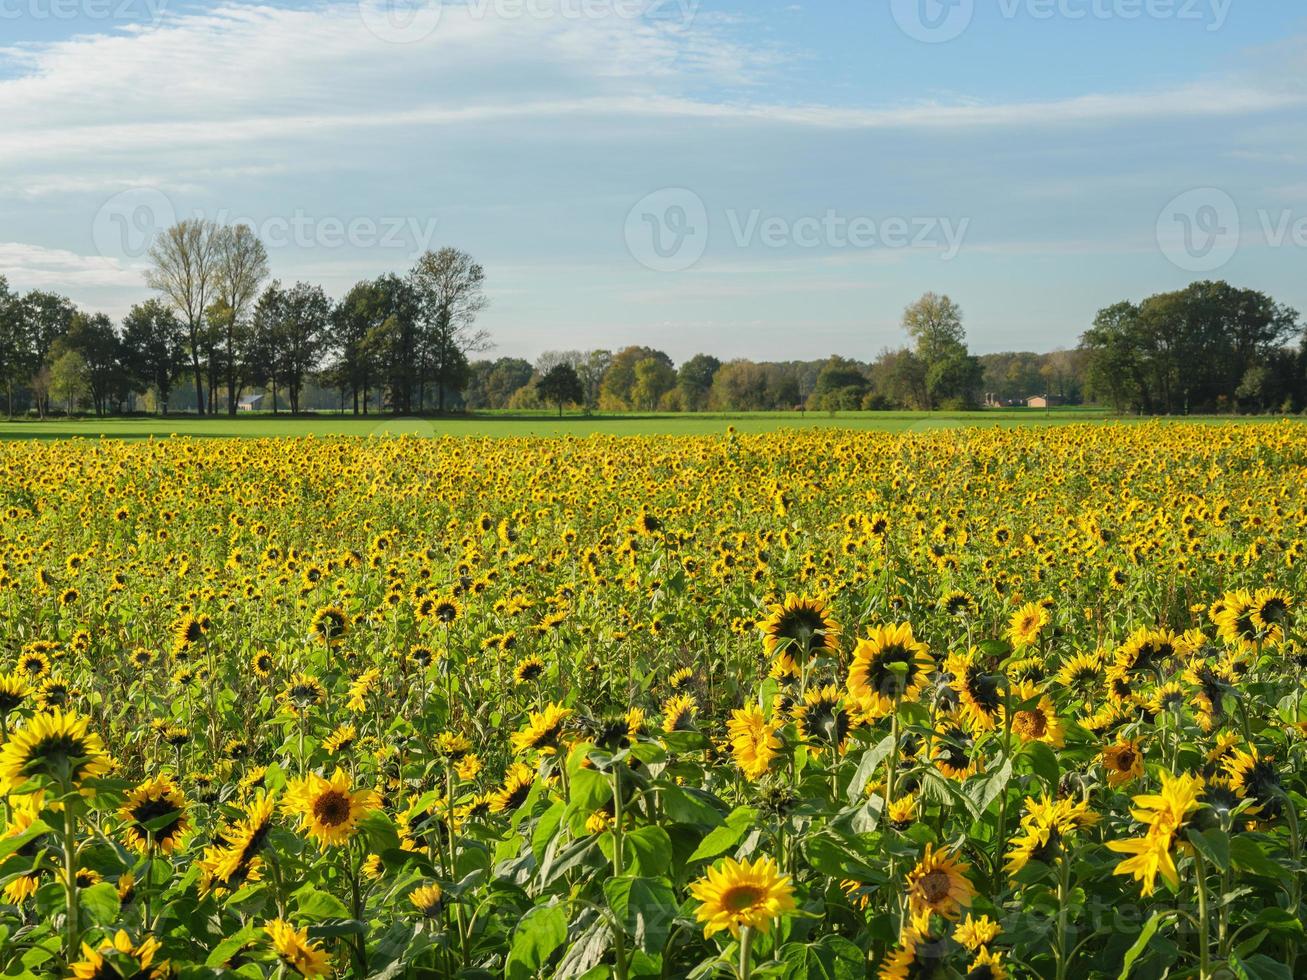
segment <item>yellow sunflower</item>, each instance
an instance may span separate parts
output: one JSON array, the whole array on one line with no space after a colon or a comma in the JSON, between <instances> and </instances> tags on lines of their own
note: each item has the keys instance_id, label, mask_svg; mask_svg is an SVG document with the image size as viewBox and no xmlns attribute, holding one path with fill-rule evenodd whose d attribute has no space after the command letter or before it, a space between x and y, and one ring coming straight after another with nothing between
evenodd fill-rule
<instances>
[{"instance_id":1,"label":"yellow sunflower","mask_svg":"<svg viewBox=\"0 0 1307 980\"><path fill-rule=\"evenodd\" d=\"M750 928L766 934L775 920L795 908L794 892L790 877L781 874L773 858L763 856L752 862L726 858L721 865L709 868L705 876L690 884L689 891L700 904L696 912L696 919L704 925L704 936L708 937L725 929L738 938L741 928Z\"/></svg>"},{"instance_id":2,"label":"yellow sunflower","mask_svg":"<svg viewBox=\"0 0 1307 980\"><path fill-rule=\"evenodd\" d=\"M826 600L814 597L801 597L791 593L782 602L774 604L769 608L769 615L760 625L763 635L764 650L768 656L784 651L798 658L835 650L841 629L832 617Z\"/></svg>"},{"instance_id":3,"label":"yellow sunflower","mask_svg":"<svg viewBox=\"0 0 1307 980\"><path fill-rule=\"evenodd\" d=\"M11 734L0 750L0 792L16 793L34 777L44 777L66 787L79 787L84 780L105 774L111 769L112 763L98 734L89 731L87 719L57 708L51 712L34 716L24 728Z\"/></svg>"},{"instance_id":4,"label":"yellow sunflower","mask_svg":"<svg viewBox=\"0 0 1307 980\"><path fill-rule=\"evenodd\" d=\"M346 843L355 832L359 821L379 808L380 802L376 793L368 788L352 792L350 776L338 767L330 779L311 773L290 783L282 806L286 813L300 817L300 827L324 847Z\"/></svg>"},{"instance_id":5,"label":"yellow sunflower","mask_svg":"<svg viewBox=\"0 0 1307 980\"><path fill-rule=\"evenodd\" d=\"M755 705L750 705L733 712L728 724L728 735L734 760L748 779L755 781L762 778L783 749L783 743L777 734L780 725L766 720L761 709Z\"/></svg>"},{"instance_id":6,"label":"yellow sunflower","mask_svg":"<svg viewBox=\"0 0 1307 980\"><path fill-rule=\"evenodd\" d=\"M107 940L96 950L84 942L81 947L82 959L71 964L72 977L78 980L100 980L107 977L131 977L135 980L156 980L171 975L171 968L166 960L155 965L154 958L160 947L160 943L152 937L147 937L135 945L127 933L120 928L111 941Z\"/></svg>"},{"instance_id":7,"label":"yellow sunflower","mask_svg":"<svg viewBox=\"0 0 1307 980\"><path fill-rule=\"evenodd\" d=\"M956 920L963 909L970 906L976 894L975 888L965 875L971 865L956 859L943 849L935 850L929 842L921 859L907 877L909 908L914 917L926 912L937 914L949 920Z\"/></svg>"},{"instance_id":8,"label":"yellow sunflower","mask_svg":"<svg viewBox=\"0 0 1307 980\"><path fill-rule=\"evenodd\" d=\"M915 700L924 688L933 666L927 646L915 638L911 623L876 627L867 638L858 639L846 684L850 694L870 718L887 715L899 700Z\"/></svg>"},{"instance_id":9,"label":"yellow sunflower","mask_svg":"<svg viewBox=\"0 0 1307 980\"><path fill-rule=\"evenodd\" d=\"M1036 645L1043 630L1051 621L1050 611L1041 603L1033 602L1023 606L1012 614L1005 636L1017 650Z\"/></svg>"},{"instance_id":10,"label":"yellow sunflower","mask_svg":"<svg viewBox=\"0 0 1307 980\"><path fill-rule=\"evenodd\" d=\"M142 781L128 796L118 813L125 823L124 832L128 845L138 851L145 852L150 846L157 847L163 854L170 854L191 829L188 800L168 774Z\"/></svg>"},{"instance_id":11,"label":"yellow sunflower","mask_svg":"<svg viewBox=\"0 0 1307 980\"><path fill-rule=\"evenodd\" d=\"M555 703L548 703L542 712L530 712L527 727L513 734L511 740L514 752L519 754L534 750L543 754L552 755L557 751L564 728L574 711Z\"/></svg>"},{"instance_id":12,"label":"yellow sunflower","mask_svg":"<svg viewBox=\"0 0 1307 980\"><path fill-rule=\"evenodd\" d=\"M280 960L302 977L331 976L332 972L328 955L317 943L310 942L307 935L307 928L296 930L292 924L280 918L271 921L264 928Z\"/></svg>"}]
</instances>

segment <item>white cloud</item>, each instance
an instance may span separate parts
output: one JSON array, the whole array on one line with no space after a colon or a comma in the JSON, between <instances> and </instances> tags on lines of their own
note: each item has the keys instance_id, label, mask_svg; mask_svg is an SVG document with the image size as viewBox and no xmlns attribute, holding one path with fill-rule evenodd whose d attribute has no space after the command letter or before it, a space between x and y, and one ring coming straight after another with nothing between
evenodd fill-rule
<instances>
[{"instance_id":1,"label":"white cloud","mask_svg":"<svg viewBox=\"0 0 1307 980\"><path fill-rule=\"evenodd\" d=\"M0 242L0 274L6 277L12 286L21 290L30 288L65 290L71 287L110 287L133 286L139 288L142 284L141 269L127 266L115 259L77 254L71 251L15 242Z\"/></svg>"}]
</instances>

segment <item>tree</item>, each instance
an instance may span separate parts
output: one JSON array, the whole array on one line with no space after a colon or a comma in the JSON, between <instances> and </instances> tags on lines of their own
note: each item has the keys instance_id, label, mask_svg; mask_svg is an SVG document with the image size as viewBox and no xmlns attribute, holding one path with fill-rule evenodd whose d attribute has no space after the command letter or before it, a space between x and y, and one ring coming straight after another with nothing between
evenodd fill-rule
<instances>
[{"instance_id":1,"label":"tree","mask_svg":"<svg viewBox=\"0 0 1307 980\"><path fill-rule=\"evenodd\" d=\"M53 349L58 352L50 368L49 391L52 398L65 401L67 408L67 414L72 415L88 387L88 370L84 357L75 349L61 349L58 345Z\"/></svg>"},{"instance_id":2,"label":"tree","mask_svg":"<svg viewBox=\"0 0 1307 980\"><path fill-rule=\"evenodd\" d=\"M185 327L168 306L157 300L149 300L132 307L123 322L122 348L124 365L137 390L142 391L153 388L157 395L159 415L166 414L168 402L174 380L182 369L185 359Z\"/></svg>"},{"instance_id":3,"label":"tree","mask_svg":"<svg viewBox=\"0 0 1307 980\"><path fill-rule=\"evenodd\" d=\"M536 382L537 392L541 398L558 406L559 418L562 418L564 404L580 402L585 395L579 378L574 368L567 364L557 364Z\"/></svg>"},{"instance_id":4,"label":"tree","mask_svg":"<svg viewBox=\"0 0 1307 980\"><path fill-rule=\"evenodd\" d=\"M149 253L153 266L145 275L148 285L163 295L186 325L195 385L198 414L203 415L205 403L200 359L207 312L216 291L219 265L219 229L214 222L202 219L187 219L175 224L162 233L152 246Z\"/></svg>"},{"instance_id":5,"label":"tree","mask_svg":"<svg viewBox=\"0 0 1307 980\"><path fill-rule=\"evenodd\" d=\"M688 411L701 411L707 406L712 388L714 376L722 365L718 358L703 353L695 355L680 365L677 374L677 386L681 392L684 409Z\"/></svg>"},{"instance_id":6,"label":"tree","mask_svg":"<svg viewBox=\"0 0 1307 980\"><path fill-rule=\"evenodd\" d=\"M491 345L488 332L475 329L475 319L487 303L484 293L484 270L468 254L453 248L447 247L421 255L410 274L409 281L417 301L421 340L420 348L419 405L421 409L426 378L430 378L436 386L438 411L445 411L447 392L459 390L467 378L467 354L488 349Z\"/></svg>"},{"instance_id":7,"label":"tree","mask_svg":"<svg viewBox=\"0 0 1307 980\"><path fill-rule=\"evenodd\" d=\"M638 403L633 396L633 390L636 383L635 367L640 362L651 359L660 363L670 373L673 368L673 362L665 352L642 346L629 346L613 356L603 376L600 387L599 405L606 410L623 411L636 407Z\"/></svg>"},{"instance_id":8,"label":"tree","mask_svg":"<svg viewBox=\"0 0 1307 980\"><path fill-rule=\"evenodd\" d=\"M121 342L109 318L103 314L88 315L79 312L73 317L63 343L67 349L75 350L82 357L85 385L89 392L96 415L101 417L124 400L128 385L122 362Z\"/></svg>"},{"instance_id":9,"label":"tree","mask_svg":"<svg viewBox=\"0 0 1307 980\"><path fill-rule=\"evenodd\" d=\"M634 407L651 411L656 409L663 395L676 386L677 376L671 365L666 360L655 357L647 357L637 362L633 368L634 381L630 394L630 402Z\"/></svg>"},{"instance_id":10,"label":"tree","mask_svg":"<svg viewBox=\"0 0 1307 980\"><path fill-rule=\"evenodd\" d=\"M245 345L241 334L246 325L245 314L257 297L261 284L268 278L269 270L266 249L251 228L244 225L219 228L215 235L215 276L214 291L222 306L222 315L218 322L221 334L223 364L225 368L229 416L236 416L242 364L240 352Z\"/></svg>"},{"instance_id":11,"label":"tree","mask_svg":"<svg viewBox=\"0 0 1307 980\"><path fill-rule=\"evenodd\" d=\"M947 296L928 292L904 310L902 325L914 342L916 355L925 362L928 367L936 361L955 352L958 347L965 348L965 336L959 307Z\"/></svg>"},{"instance_id":12,"label":"tree","mask_svg":"<svg viewBox=\"0 0 1307 980\"><path fill-rule=\"evenodd\" d=\"M363 281L356 284L336 306L332 316L330 347L335 353L334 373L340 385L351 393L354 414L359 415L361 393L363 414L367 415L370 393L384 369L382 363L385 345L377 343L377 332L386 321L389 314L386 290L375 281Z\"/></svg>"},{"instance_id":13,"label":"tree","mask_svg":"<svg viewBox=\"0 0 1307 980\"><path fill-rule=\"evenodd\" d=\"M8 401L7 414L12 418L14 410L13 398L15 385L28 373L31 362L31 355L24 304L21 297L10 289L7 279L0 274L0 382L5 385Z\"/></svg>"},{"instance_id":14,"label":"tree","mask_svg":"<svg viewBox=\"0 0 1307 980\"><path fill-rule=\"evenodd\" d=\"M267 291L273 293L264 311L272 318L272 338L275 345L273 359L280 377L285 383L292 414L299 414L300 400L306 376L318 367L325 346L332 307L322 288L300 282L290 289L283 292L275 281Z\"/></svg>"}]
</instances>

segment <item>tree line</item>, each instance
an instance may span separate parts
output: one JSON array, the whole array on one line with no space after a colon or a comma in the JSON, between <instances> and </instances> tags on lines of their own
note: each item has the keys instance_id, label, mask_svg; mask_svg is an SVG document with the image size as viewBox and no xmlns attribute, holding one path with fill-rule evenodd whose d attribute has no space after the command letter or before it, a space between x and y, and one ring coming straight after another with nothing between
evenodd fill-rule
<instances>
[{"instance_id":1,"label":"tree line","mask_svg":"<svg viewBox=\"0 0 1307 980\"><path fill-rule=\"evenodd\" d=\"M123 412L133 396L144 396L157 412L165 412L172 401L197 414L236 414L242 393L258 391L270 396L269 408L300 412L304 390L310 384L337 390L358 410L373 401L400 414L445 409L467 384L469 354L488 348L489 336L474 324L485 303L483 268L465 253L452 247L424 253L407 273L358 282L340 301L332 301L318 285L272 280L265 248L249 228L192 218L165 230L152 245L146 282L157 295L133 306L118 327L104 314L81 311L67 297L37 289L20 295L0 275L0 372L11 417L17 410L32 410L44 417L53 407L72 412L87 404L98 415Z\"/></svg>"},{"instance_id":2,"label":"tree line","mask_svg":"<svg viewBox=\"0 0 1307 980\"><path fill-rule=\"evenodd\" d=\"M0 377L8 413L92 410L99 415L124 412L136 398L146 410L236 415L244 392L265 396L260 409L303 411L306 391L330 391L341 409L358 414L578 407L590 411L967 410L986 404L1022 404L1036 394L1068 405L1090 400L1138 413L1300 410L1307 405L1307 341L1295 348L1302 331L1297 312L1261 293L1214 282L1106 307L1073 350L971 354L960 308L949 297L929 292L904 310L901 321L907 342L865 362L837 355L810 361L723 360L702 352L677 365L666 352L638 344L618 350L548 351L533 363L520 358L471 359L492 345L475 321L486 305L484 270L470 255L452 247L426 252L407 272L359 282L337 301L315 284L272 280L265 248L250 229L191 218L163 231L151 248L146 282L156 294L132 307L119 326L103 313L87 313L59 294L37 289L20 295L0 275Z\"/></svg>"}]
</instances>

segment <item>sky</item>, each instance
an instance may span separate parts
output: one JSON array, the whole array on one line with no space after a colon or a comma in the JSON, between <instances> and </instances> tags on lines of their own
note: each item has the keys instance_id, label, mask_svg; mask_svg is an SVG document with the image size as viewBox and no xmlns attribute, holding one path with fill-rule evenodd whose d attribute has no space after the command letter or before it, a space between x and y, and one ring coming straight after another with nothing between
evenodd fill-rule
<instances>
[{"instance_id":1,"label":"sky","mask_svg":"<svg viewBox=\"0 0 1307 980\"><path fill-rule=\"evenodd\" d=\"M49 288L117 319L150 294L144 282L150 238L178 218L250 223L267 245L275 278L316 283L338 298L357 280L408 269L423 249L455 245L485 266L493 356L535 357L545 350L650 344L682 360L701 350L723 358L810 359L834 353L865 359L903 342L902 309L925 291L945 293L960 305L974 352L1071 348L1101 307L1215 277L1260 290L1307 313L1307 7L1282 0L362 0L257 4L176 0L0 0L0 271L16 289Z\"/></svg>"}]
</instances>

